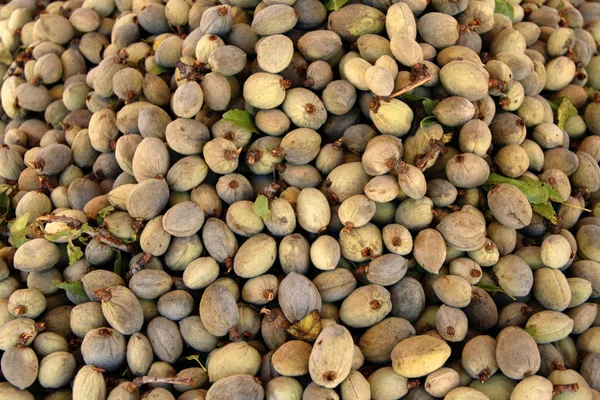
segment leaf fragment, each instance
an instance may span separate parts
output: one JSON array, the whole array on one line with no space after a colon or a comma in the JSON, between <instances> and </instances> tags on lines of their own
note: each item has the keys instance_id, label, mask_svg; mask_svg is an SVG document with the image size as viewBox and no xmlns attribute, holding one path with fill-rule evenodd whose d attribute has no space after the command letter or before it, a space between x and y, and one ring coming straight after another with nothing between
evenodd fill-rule
<instances>
[{"instance_id":1,"label":"leaf fragment","mask_svg":"<svg viewBox=\"0 0 600 400\"><path fill-rule=\"evenodd\" d=\"M301 320L297 322L289 328L287 330L288 333L297 339L308 341L312 341L316 340L322 329L320 318L320 314L318 310L316 310L311 313Z\"/></svg>"},{"instance_id":2,"label":"leaf fragment","mask_svg":"<svg viewBox=\"0 0 600 400\"><path fill-rule=\"evenodd\" d=\"M101 210L97 213L96 218L98 224L101 225L103 224L106 217L115 210L115 206L109 205Z\"/></svg>"},{"instance_id":3,"label":"leaf fragment","mask_svg":"<svg viewBox=\"0 0 600 400\"><path fill-rule=\"evenodd\" d=\"M425 100L429 100L428 98L415 95L411 93L407 92L408 93L403 93L402 96L405 99L410 101L414 101L421 102Z\"/></svg>"},{"instance_id":4,"label":"leaf fragment","mask_svg":"<svg viewBox=\"0 0 600 400\"><path fill-rule=\"evenodd\" d=\"M568 119L572 116L578 115L578 111L568 98L563 97L560 102L557 112L557 124L560 129L563 130L565 126Z\"/></svg>"},{"instance_id":5,"label":"leaf fragment","mask_svg":"<svg viewBox=\"0 0 600 400\"><path fill-rule=\"evenodd\" d=\"M10 209L10 205L11 203L10 198L7 192L3 192L1 193L0 194L0 223L3 223L6 219L7 216Z\"/></svg>"},{"instance_id":6,"label":"leaf fragment","mask_svg":"<svg viewBox=\"0 0 600 400\"><path fill-rule=\"evenodd\" d=\"M113 272L118 275L120 276L122 272L122 254L120 250L116 249L115 250L116 254L115 259L113 266Z\"/></svg>"},{"instance_id":7,"label":"leaf fragment","mask_svg":"<svg viewBox=\"0 0 600 400\"><path fill-rule=\"evenodd\" d=\"M87 295L85 291L81 282L82 281L76 281L72 282L57 282L55 285L56 287L64 290L70 293L78 295L87 297Z\"/></svg>"},{"instance_id":8,"label":"leaf fragment","mask_svg":"<svg viewBox=\"0 0 600 400\"><path fill-rule=\"evenodd\" d=\"M433 116L429 116L427 117L426 117L421 120L419 125L422 130L424 131L426 127L430 126L438 122L437 117Z\"/></svg>"},{"instance_id":9,"label":"leaf fragment","mask_svg":"<svg viewBox=\"0 0 600 400\"><path fill-rule=\"evenodd\" d=\"M556 214L554 209L551 203L548 203L544 204L536 204L532 205L532 210L548 220L553 224L557 224L558 223Z\"/></svg>"},{"instance_id":10,"label":"leaf fragment","mask_svg":"<svg viewBox=\"0 0 600 400\"><path fill-rule=\"evenodd\" d=\"M511 298L511 299L516 300L512 295L508 294L505 290L498 286L481 284L477 284L473 286L475 286L480 288L486 291L487 292L500 292L505 294Z\"/></svg>"},{"instance_id":11,"label":"leaf fragment","mask_svg":"<svg viewBox=\"0 0 600 400\"><path fill-rule=\"evenodd\" d=\"M589 86L585 86L584 89L589 99L593 99L593 98L598 92L593 88Z\"/></svg>"},{"instance_id":12,"label":"leaf fragment","mask_svg":"<svg viewBox=\"0 0 600 400\"><path fill-rule=\"evenodd\" d=\"M561 199L560 193L551 185L547 182L537 181L527 179L523 180L510 178L493 173L491 173L485 185L494 185L504 183L510 184L514 186L524 193L531 204L545 204L551 201L559 202Z\"/></svg>"},{"instance_id":13,"label":"leaf fragment","mask_svg":"<svg viewBox=\"0 0 600 400\"><path fill-rule=\"evenodd\" d=\"M553 186L546 182L531 180L533 179L514 179L491 173L484 187L487 191L494 185L503 183L512 185L524 193L531 205L534 211L554 224L557 223L556 213L551 202L558 202L562 203L560 194Z\"/></svg>"},{"instance_id":14,"label":"leaf fragment","mask_svg":"<svg viewBox=\"0 0 600 400\"><path fill-rule=\"evenodd\" d=\"M269 208L269 202L268 198L264 195L259 195L256 199L253 205L253 209L256 215L260 217L264 220L268 220L271 216L271 212Z\"/></svg>"},{"instance_id":15,"label":"leaf fragment","mask_svg":"<svg viewBox=\"0 0 600 400\"><path fill-rule=\"evenodd\" d=\"M494 13L499 13L504 15L508 17L512 20L514 19L514 9L511 4L504 0L495 0L495 6Z\"/></svg>"},{"instance_id":16,"label":"leaf fragment","mask_svg":"<svg viewBox=\"0 0 600 400\"><path fill-rule=\"evenodd\" d=\"M13 246L17 248L24 244L27 240L26 236L29 230L28 221L29 223L30 212L27 212L9 223L9 229L10 239Z\"/></svg>"},{"instance_id":17,"label":"leaf fragment","mask_svg":"<svg viewBox=\"0 0 600 400\"><path fill-rule=\"evenodd\" d=\"M406 100L418 102L421 102L428 117L426 118L433 116L433 110L440 101L416 95L407 92L402 94L402 97Z\"/></svg>"},{"instance_id":18,"label":"leaf fragment","mask_svg":"<svg viewBox=\"0 0 600 400\"><path fill-rule=\"evenodd\" d=\"M46 232L44 236L46 240L53 242L55 242L60 238L65 236L69 236L70 232L66 229L67 230L62 230L52 234L47 233Z\"/></svg>"},{"instance_id":19,"label":"leaf fragment","mask_svg":"<svg viewBox=\"0 0 600 400\"><path fill-rule=\"evenodd\" d=\"M153 74L158 75L169 72L171 72L171 68L167 68L157 64L156 64L150 69L149 73Z\"/></svg>"},{"instance_id":20,"label":"leaf fragment","mask_svg":"<svg viewBox=\"0 0 600 400\"><path fill-rule=\"evenodd\" d=\"M207 370L200 360L200 354L194 354L184 357L182 357L182 360L186 360L193 361L197 362L204 371L208 371Z\"/></svg>"},{"instance_id":21,"label":"leaf fragment","mask_svg":"<svg viewBox=\"0 0 600 400\"><path fill-rule=\"evenodd\" d=\"M16 188L11 185L7 184L0 184L0 193L4 193L5 191L8 195L9 194Z\"/></svg>"},{"instance_id":22,"label":"leaf fragment","mask_svg":"<svg viewBox=\"0 0 600 400\"><path fill-rule=\"evenodd\" d=\"M426 98L422 103L426 112L428 116L432 116L433 115L433 111L436 106L438 103L438 101Z\"/></svg>"},{"instance_id":23,"label":"leaf fragment","mask_svg":"<svg viewBox=\"0 0 600 400\"><path fill-rule=\"evenodd\" d=\"M54 242L63 237L68 235L69 240L78 239L84 240L80 236L85 232L89 232L90 230L89 225L86 223L77 229L70 229L65 223L65 229L56 232L51 234L46 232L44 236L48 241Z\"/></svg>"},{"instance_id":24,"label":"leaf fragment","mask_svg":"<svg viewBox=\"0 0 600 400\"><path fill-rule=\"evenodd\" d=\"M325 8L330 11L336 11L340 9L347 1L348 0L327 0L323 3L325 7Z\"/></svg>"},{"instance_id":25,"label":"leaf fragment","mask_svg":"<svg viewBox=\"0 0 600 400\"><path fill-rule=\"evenodd\" d=\"M256 127L254 123L253 117L248 111L237 109L227 111L227 112L223 114L222 119L231 122L237 126L245 130L256 133L260 133Z\"/></svg>"},{"instance_id":26,"label":"leaf fragment","mask_svg":"<svg viewBox=\"0 0 600 400\"><path fill-rule=\"evenodd\" d=\"M80 247L73 244L72 239L71 241L70 237L67 246L67 250L69 261L69 265L73 265L74 264L81 259L84 255L84 254Z\"/></svg>"}]
</instances>

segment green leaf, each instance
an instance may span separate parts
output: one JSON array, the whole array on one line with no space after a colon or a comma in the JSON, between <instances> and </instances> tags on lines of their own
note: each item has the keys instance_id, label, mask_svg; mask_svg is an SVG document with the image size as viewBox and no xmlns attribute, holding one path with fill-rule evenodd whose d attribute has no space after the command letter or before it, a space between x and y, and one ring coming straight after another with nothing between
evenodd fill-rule
<instances>
[{"instance_id":1,"label":"green leaf","mask_svg":"<svg viewBox=\"0 0 600 400\"><path fill-rule=\"evenodd\" d=\"M193 361L197 362L203 370L207 371L205 367L200 360L200 354L197 354L188 356L182 358L182 360L186 360Z\"/></svg>"},{"instance_id":2,"label":"green leaf","mask_svg":"<svg viewBox=\"0 0 600 400\"><path fill-rule=\"evenodd\" d=\"M122 254L120 250L115 250L116 254L116 255L113 268L113 272L118 275L121 275L122 271Z\"/></svg>"},{"instance_id":3,"label":"green leaf","mask_svg":"<svg viewBox=\"0 0 600 400\"><path fill-rule=\"evenodd\" d=\"M12 186L8 184L1 184L0 187L0 193L5 193L10 194L15 188Z\"/></svg>"},{"instance_id":4,"label":"green leaf","mask_svg":"<svg viewBox=\"0 0 600 400\"><path fill-rule=\"evenodd\" d=\"M24 244L27 240L26 236L28 232L28 226L29 218L31 213L27 212L14 220L9 224L9 228L10 238L13 246L17 248Z\"/></svg>"},{"instance_id":5,"label":"green leaf","mask_svg":"<svg viewBox=\"0 0 600 400\"><path fill-rule=\"evenodd\" d=\"M486 291L487 292L500 292L505 294L511 298L511 299L516 300L514 297L505 292L502 288L497 286L480 284L477 284L473 286L475 286L480 288Z\"/></svg>"},{"instance_id":6,"label":"green leaf","mask_svg":"<svg viewBox=\"0 0 600 400\"><path fill-rule=\"evenodd\" d=\"M83 232L89 232L90 230L88 223L84 223L80 228L71 230L66 224L64 229L60 231L51 234L45 233L44 237L48 240L54 242L60 238L67 236L70 238L68 240L79 239Z\"/></svg>"},{"instance_id":7,"label":"green leaf","mask_svg":"<svg viewBox=\"0 0 600 400\"><path fill-rule=\"evenodd\" d=\"M91 229L86 221L79 229L78 229L71 231L71 233L70 235L72 239L76 239L80 237L84 232L89 232L92 230Z\"/></svg>"},{"instance_id":8,"label":"green leaf","mask_svg":"<svg viewBox=\"0 0 600 400\"><path fill-rule=\"evenodd\" d=\"M495 8L494 12L502 14L508 17L512 20L514 19L514 9L511 4L510 4L504 0L495 0Z\"/></svg>"},{"instance_id":9,"label":"green leaf","mask_svg":"<svg viewBox=\"0 0 600 400\"><path fill-rule=\"evenodd\" d=\"M69 261L69 265L73 265L74 264L81 259L84 255L84 254L80 247L74 245L71 239L69 239L67 246L67 250Z\"/></svg>"},{"instance_id":10,"label":"green leaf","mask_svg":"<svg viewBox=\"0 0 600 400\"><path fill-rule=\"evenodd\" d=\"M11 233L22 233L26 232L28 225L29 219L31 214L32 213L28 212L20 216L11 222L10 227Z\"/></svg>"},{"instance_id":11,"label":"green leaf","mask_svg":"<svg viewBox=\"0 0 600 400\"><path fill-rule=\"evenodd\" d=\"M485 185L492 185L505 183L510 184L516 187L525 194L531 204L537 205L538 204L545 204L550 201L561 202L561 197L557 190L553 186L546 182L530 180L519 180L506 177L493 173L491 173Z\"/></svg>"},{"instance_id":12,"label":"green leaf","mask_svg":"<svg viewBox=\"0 0 600 400\"><path fill-rule=\"evenodd\" d=\"M47 233L43 236L49 241L54 242L60 238L65 236L69 236L70 235L70 231L68 230L61 230L63 231L59 231L53 234L49 234Z\"/></svg>"},{"instance_id":13,"label":"green leaf","mask_svg":"<svg viewBox=\"0 0 600 400\"><path fill-rule=\"evenodd\" d=\"M429 100L428 98L415 95L411 93L405 93L401 96L405 99L410 101L414 101L421 102L425 100Z\"/></svg>"},{"instance_id":14,"label":"green leaf","mask_svg":"<svg viewBox=\"0 0 600 400\"><path fill-rule=\"evenodd\" d=\"M428 116L432 116L433 115L433 111L438 102L438 101L430 99L424 99L422 103L426 112Z\"/></svg>"},{"instance_id":15,"label":"green leaf","mask_svg":"<svg viewBox=\"0 0 600 400\"><path fill-rule=\"evenodd\" d=\"M7 192L4 192L0 193L0 224L4 222L6 220L6 216L7 216L10 209L10 205L11 203L10 198Z\"/></svg>"},{"instance_id":16,"label":"green leaf","mask_svg":"<svg viewBox=\"0 0 600 400\"><path fill-rule=\"evenodd\" d=\"M598 92L595 89L589 86L585 86L584 89L584 90L589 98L591 98Z\"/></svg>"},{"instance_id":17,"label":"green leaf","mask_svg":"<svg viewBox=\"0 0 600 400\"><path fill-rule=\"evenodd\" d=\"M532 205L532 207L533 211L539 214L543 217L550 221L553 224L557 224L557 217L554 209L551 203L547 203L545 204L536 204Z\"/></svg>"},{"instance_id":18,"label":"green leaf","mask_svg":"<svg viewBox=\"0 0 600 400\"><path fill-rule=\"evenodd\" d=\"M120 239L123 243L128 244L135 243L137 240L137 236L134 232L134 235L127 239Z\"/></svg>"},{"instance_id":19,"label":"green leaf","mask_svg":"<svg viewBox=\"0 0 600 400\"><path fill-rule=\"evenodd\" d=\"M82 281L77 281L73 282L57 282L55 285L56 287L64 290L70 293L79 295L87 297L87 295L85 291L81 282Z\"/></svg>"},{"instance_id":20,"label":"green leaf","mask_svg":"<svg viewBox=\"0 0 600 400\"><path fill-rule=\"evenodd\" d=\"M96 218L98 224L101 225L104 223L104 219L111 213L115 210L115 206L109 205L98 212Z\"/></svg>"},{"instance_id":21,"label":"green leaf","mask_svg":"<svg viewBox=\"0 0 600 400\"><path fill-rule=\"evenodd\" d=\"M256 199L253 206L253 211L254 209L255 214L262 218L264 220L268 220L271 216L271 212L269 208L269 202L268 198L264 195L259 195Z\"/></svg>"},{"instance_id":22,"label":"green leaf","mask_svg":"<svg viewBox=\"0 0 600 400\"><path fill-rule=\"evenodd\" d=\"M336 11L340 9L347 1L348 0L327 0L323 3L325 7L325 8L330 11Z\"/></svg>"},{"instance_id":23,"label":"green leaf","mask_svg":"<svg viewBox=\"0 0 600 400\"><path fill-rule=\"evenodd\" d=\"M289 329L286 329L288 333L297 339L308 341L314 341L318 336L322 330L322 327L320 319L320 314L318 310L315 310L301 320L292 325Z\"/></svg>"},{"instance_id":24,"label":"green leaf","mask_svg":"<svg viewBox=\"0 0 600 400\"><path fill-rule=\"evenodd\" d=\"M558 108L557 113L557 120L558 120L557 124L561 130L565 127L567 120L572 116L578 115L578 111L568 98L563 97Z\"/></svg>"},{"instance_id":25,"label":"green leaf","mask_svg":"<svg viewBox=\"0 0 600 400\"><path fill-rule=\"evenodd\" d=\"M260 133L254 124L253 116L248 112L244 110L236 109L234 110L230 110L223 114L222 119L231 122L237 126L241 128L251 132Z\"/></svg>"},{"instance_id":26,"label":"green leaf","mask_svg":"<svg viewBox=\"0 0 600 400\"><path fill-rule=\"evenodd\" d=\"M164 67L157 64L156 64L150 69L149 73L153 74L158 75L165 73L167 73L173 71L169 68Z\"/></svg>"},{"instance_id":27,"label":"green leaf","mask_svg":"<svg viewBox=\"0 0 600 400\"><path fill-rule=\"evenodd\" d=\"M549 104L553 111L558 111L559 105L556 101L554 101L546 100L548 104Z\"/></svg>"},{"instance_id":28,"label":"green leaf","mask_svg":"<svg viewBox=\"0 0 600 400\"><path fill-rule=\"evenodd\" d=\"M424 132L425 128L438 122L437 117L433 116L429 116L427 117L426 117L421 120L419 126Z\"/></svg>"}]
</instances>

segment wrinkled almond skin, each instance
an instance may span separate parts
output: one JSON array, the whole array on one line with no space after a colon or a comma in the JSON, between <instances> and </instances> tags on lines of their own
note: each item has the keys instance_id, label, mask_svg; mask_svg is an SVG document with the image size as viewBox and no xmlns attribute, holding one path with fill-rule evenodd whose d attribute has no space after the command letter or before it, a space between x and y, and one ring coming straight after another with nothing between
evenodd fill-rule
<instances>
[{"instance_id":1,"label":"wrinkled almond skin","mask_svg":"<svg viewBox=\"0 0 600 400\"><path fill-rule=\"evenodd\" d=\"M102 297L102 311L109 324L119 332L124 335L130 335L140 330L144 321L142 308L138 299L132 291L123 286L116 286L107 289L106 293Z\"/></svg>"},{"instance_id":2,"label":"wrinkled almond skin","mask_svg":"<svg viewBox=\"0 0 600 400\"><path fill-rule=\"evenodd\" d=\"M475 250L481 247L485 242L485 221L469 213L461 211L451 214L442 220L442 221L436 228L448 243L457 249L466 251Z\"/></svg>"},{"instance_id":3,"label":"wrinkled almond skin","mask_svg":"<svg viewBox=\"0 0 600 400\"><path fill-rule=\"evenodd\" d=\"M320 311L322 304L320 295L317 289L313 283L305 277L295 272L290 272L280 284L279 289L279 295L278 295L280 306L286 317L291 323L295 323L301 320L315 310Z\"/></svg>"}]
</instances>

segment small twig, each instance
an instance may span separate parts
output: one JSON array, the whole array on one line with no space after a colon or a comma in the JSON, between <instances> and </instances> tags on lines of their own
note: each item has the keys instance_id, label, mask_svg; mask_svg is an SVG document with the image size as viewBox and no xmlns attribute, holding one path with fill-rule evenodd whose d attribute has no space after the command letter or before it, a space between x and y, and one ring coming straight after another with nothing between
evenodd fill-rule
<instances>
[{"instance_id":1,"label":"small twig","mask_svg":"<svg viewBox=\"0 0 600 400\"><path fill-rule=\"evenodd\" d=\"M426 153L422 156L418 155L415 157L414 166L421 170L422 170L427 166L429 162L436 159L439 153L443 151L445 146L452 138L452 134L448 133L443 135L441 139L437 140L430 140L430 147Z\"/></svg>"},{"instance_id":2,"label":"small twig","mask_svg":"<svg viewBox=\"0 0 600 400\"><path fill-rule=\"evenodd\" d=\"M130 244L126 244L122 241L103 231L99 231L93 228L94 229L88 232L83 232L91 237L97 239L102 243L119 250L124 251L128 253L132 253L135 251L135 247Z\"/></svg>"},{"instance_id":3,"label":"small twig","mask_svg":"<svg viewBox=\"0 0 600 400\"><path fill-rule=\"evenodd\" d=\"M144 252L142 256L137 260L131 269L127 272L126 277L129 280L136 273L143 269L143 267L151 261L153 257L151 253Z\"/></svg>"},{"instance_id":4,"label":"small twig","mask_svg":"<svg viewBox=\"0 0 600 400\"><path fill-rule=\"evenodd\" d=\"M380 101L389 102L394 98L410 91L417 87L422 85L427 82L431 80L431 75L428 70L426 66L422 64L416 64L412 67L414 71L411 77L411 83L386 97L382 97L376 96L370 101L369 106L369 110L374 113L377 113L380 106Z\"/></svg>"},{"instance_id":5,"label":"small twig","mask_svg":"<svg viewBox=\"0 0 600 400\"><path fill-rule=\"evenodd\" d=\"M192 378L170 377L141 376L134 378L133 382L137 387L141 387L145 384L181 384L186 385L191 387L194 386L194 382Z\"/></svg>"},{"instance_id":6,"label":"small twig","mask_svg":"<svg viewBox=\"0 0 600 400\"><path fill-rule=\"evenodd\" d=\"M46 214L48 215L43 215L37 218L38 221L45 222L61 222L66 224L73 228L78 229L84 224L80 221L70 217L62 216L51 214Z\"/></svg>"},{"instance_id":7,"label":"small twig","mask_svg":"<svg viewBox=\"0 0 600 400\"><path fill-rule=\"evenodd\" d=\"M392 99L410 91L417 87L418 87L430 81L431 80L431 76L429 73L423 77L419 79L416 79L411 83L388 96L383 99L386 101L388 101Z\"/></svg>"},{"instance_id":8,"label":"small twig","mask_svg":"<svg viewBox=\"0 0 600 400\"><path fill-rule=\"evenodd\" d=\"M91 228L82 232L87 235L98 240L102 243L108 245L113 248L130 253L134 253L135 249L134 245L127 244L113 236L105 230L101 228ZM37 221L46 222L61 222L66 224L73 229L78 229L82 227L83 223L76 219L64 216L60 216L52 214L47 214L37 218Z\"/></svg>"}]
</instances>

